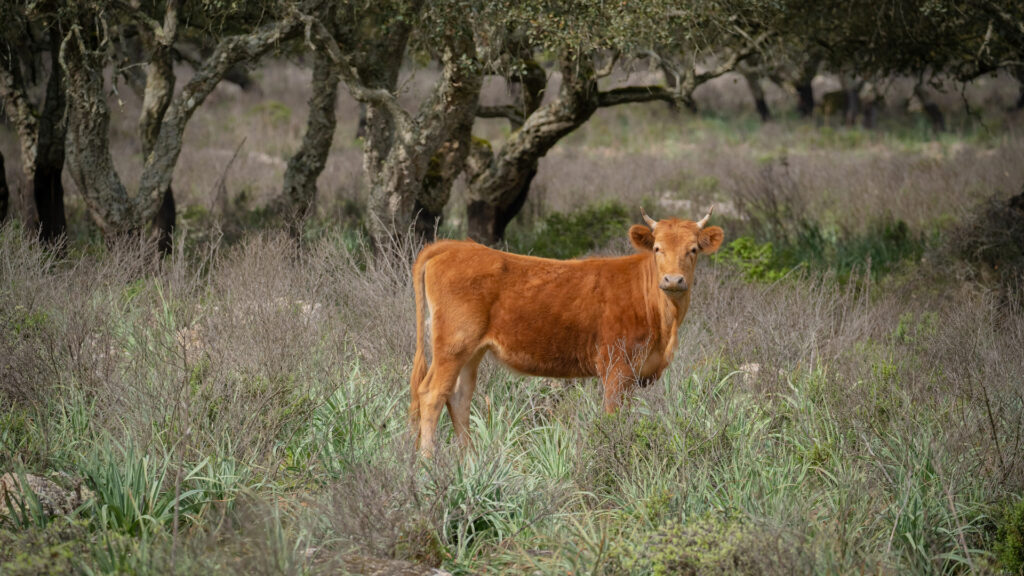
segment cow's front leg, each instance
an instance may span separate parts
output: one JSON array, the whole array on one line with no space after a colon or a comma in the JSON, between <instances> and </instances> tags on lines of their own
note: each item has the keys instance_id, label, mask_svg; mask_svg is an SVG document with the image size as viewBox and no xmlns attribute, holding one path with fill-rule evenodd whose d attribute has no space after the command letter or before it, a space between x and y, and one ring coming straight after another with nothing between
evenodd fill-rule
<instances>
[{"instance_id":1,"label":"cow's front leg","mask_svg":"<svg viewBox=\"0 0 1024 576\"><path fill-rule=\"evenodd\" d=\"M609 414L616 412L620 407L624 399L631 391L636 380L633 373L628 364L622 361L618 361L605 366L603 378L604 397L603 402L605 412Z\"/></svg>"}]
</instances>

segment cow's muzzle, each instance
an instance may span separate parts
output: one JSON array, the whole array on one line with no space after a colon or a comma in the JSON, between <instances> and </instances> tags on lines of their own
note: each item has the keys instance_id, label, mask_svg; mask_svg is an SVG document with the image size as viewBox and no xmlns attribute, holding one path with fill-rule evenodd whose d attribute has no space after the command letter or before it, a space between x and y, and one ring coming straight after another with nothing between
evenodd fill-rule
<instances>
[{"instance_id":1,"label":"cow's muzzle","mask_svg":"<svg viewBox=\"0 0 1024 576\"><path fill-rule=\"evenodd\" d=\"M684 275L664 275L659 284L660 289L666 292L680 292L685 291L689 288Z\"/></svg>"}]
</instances>

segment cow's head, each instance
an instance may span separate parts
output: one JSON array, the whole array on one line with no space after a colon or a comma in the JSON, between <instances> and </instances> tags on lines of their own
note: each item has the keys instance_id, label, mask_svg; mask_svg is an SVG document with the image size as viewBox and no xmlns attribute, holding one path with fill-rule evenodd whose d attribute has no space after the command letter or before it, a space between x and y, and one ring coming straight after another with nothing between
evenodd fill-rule
<instances>
[{"instance_id":1,"label":"cow's head","mask_svg":"<svg viewBox=\"0 0 1024 576\"><path fill-rule=\"evenodd\" d=\"M696 261L698 254L711 254L718 250L723 240L724 234L722 228L715 226L705 227L711 215L713 208L700 221L687 221L675 219L656 221L646 215L641 207L641 213L648 226L635 225L630 228L630 239L637 250L654 252L658 275L660 289L670 296L681 295L692 286Z\"/></svg>"}]
</instances>

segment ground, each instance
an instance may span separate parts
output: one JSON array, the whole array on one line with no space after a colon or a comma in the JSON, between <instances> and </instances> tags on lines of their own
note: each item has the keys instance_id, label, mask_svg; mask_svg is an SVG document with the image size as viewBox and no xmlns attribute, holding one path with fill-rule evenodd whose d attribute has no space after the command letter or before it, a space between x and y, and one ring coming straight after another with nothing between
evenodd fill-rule
<instances>
[{"instance_id":1,"label":"ground","mask_svg":"<svg viewBox=\"0 0 1024 576\"><path fill-rule=\"evenodd\" d=\"M27 513L7 515L0 527L0 572L39 573L76 569L97 573L315 573L362 569L351 558L394 559L457 573L951 573L1019 570L1021 529L1024 317L1019 288L996 261L975 258L965 241L988 229L986 207L1017 194L1024 179L1022 119L1003 111L1014 100L1016 84L994 82L973 91L978 113L966 115L949 96L950 133L934 135L925 120L894 108L877 131L830 127L795 117L784 91L773 93L778 119L762 126L729 77L704 91L697 117L656 104L606 109L546 156L522 219L510 228L509 249L536 252L572 245L576 252L624 253L641 203L654 218L700 216L713 201L727 240L721 255L699 262L692 303L671 369L615 416L602 415L597 381L555 382L520 376L485 360L473 406L473 452L459 455L445 416L435 459L416 458L405 423L415 330L409 262L417 247L401 245L392 259L370 257L358 241L363 193L355 104L344 98L334 149L320 184L321 202L299 253L262 207L278 190L287 157L301 139L308 72L282 61L257 71L261 93L221 89L190 125L175 181L181 209L180 251L157 265L140 246L103 247L73 195L71 245L60 259L27 240L15 225L0 233L0 470L81 477L96 497L66 518ZM118 163L129 176L139 160L133 142L133 101L113 120ZM461 191L457 189L441 234L463 235ZM15 138L5 127L0 136L12 183L18 181ZM506 127L488 120L477 133L499 146ZM410 106L427 80L415 74L406 83ZM487 98L502 98L501 87L488 85Z\"/></svg>"}]
</instances>

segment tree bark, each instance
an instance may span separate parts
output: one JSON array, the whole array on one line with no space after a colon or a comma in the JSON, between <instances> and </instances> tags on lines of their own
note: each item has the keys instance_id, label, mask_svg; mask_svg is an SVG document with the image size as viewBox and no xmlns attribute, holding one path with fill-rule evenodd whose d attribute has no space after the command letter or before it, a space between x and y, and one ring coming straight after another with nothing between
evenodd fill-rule
<instances>
[{"instance_id":1,"label":"tree bark","mask_svg":"<svg viewBox=\"0 0 1024 576\"><path fill-rule=\"evenodd\" d=\"M548 104L539 107L527 117L521 128L512 134L496 154L486 146L476 145L472 158L467 164L468 188L468 233L471 238L486 244L496 244L504 238L505 228L524 203L541 158L564 136L572 132L590 118L600 105L600 99L595 72L588 58L575 59L564 58L562 64L562 83L558 97Z\"/></svg>"},{"instance_id":2,"label":"tree bark","mask_svg":"<svg viewBox=\"0 0 1024 576\"><path fill-rule=\"evenodd\" d=\"M744 72L743 76L750 90L755 103L756 109L762 121L767 123L771 118L771 113L766 101L764 91L760 83L760 76L752 72Z\"/></svg>"},{"instance_id":3,"label":"tree bark","mask_svg":"<svg viewBox=\"0 0 1024 576\"><path fill-rule=\"evenodd\" d=\"M0 223L5 222L8 212L10 195L6 177L5 163L2 151L0 151Z\"/></svg>"},{"instance_id":4,"label":"tree bark","mask_svg":"<svg viewBox=\"0 0 1024 576\"><path fill-rule=\"evenodd\" d=\"M812 86L811 82L807 80L801 80L793 84L798 96L798 100L797 109L800 115L804 117L812 117L815 105Z\"/></svg>"},{"instance_id":5,"label":"tree bark","mask_svg":"<svg viewBox=\"0 0 1024 576\"><path fill-rule=\"evenodd\" d=\"M18 134L23 176L25 185L16 189L16 194L10 204L16 216L23 221L27 230L35 229L38 225L38 217L32 195L38 139L38 122L28 95L27 86L22 71L18 52L14 46L4 46L0 51L0 93L8 119L13 123ZM19 38L22 42L27 43L27 39Z\"/></svg>"},{"instance_id":6,"label":"tree bark","mask_svg":"<svg viewBox=\"0 0 1024 576\"><path fill-rule=\"evenodd\" d=\"M11 120L15 125L19 136L25 185L16 201L17 210L29 229L36 229L43 240L52 243L63 235L66 228L61 177L64 163L64 127L65 94L57 57L61 38L55 29L49 30L48 44L39 45L26 33L19 41L50 53L51 64L42 103L37 107L31 101L28 84L23 74L23 66L29 68L30 76L37 78L43 75L42 65L29 57L28 62L22 62L15 50L7 46L0 57L0 93Z\"/></svg>"},{"instance_id":7,"label":"tree bark","mask_svg":"<svg viewBox=\"0 0 1024 576\"><path fill-rule=\"evenodd\" d=\"M300 238L302 224L315 204L317 193L317 181L324 168L336 130L336 106L339 78L336 66L322 49L314 52L312 83L312 91L309 101L309 112L306 131L300 148L289 160L284 177L282 193L275 202L279 212L285 220L293 237Z\"/></svg>"},{"instance_id":8,"label":"tree bark","mask_svg":"<svg viewBox=\"0 0 1024 576\"><path fill-rule=\"evenodd\" d=\"M374 66L366 66L358 71L344 63L339 67L352 95L367 104L366 131L364 142L364 166L370 189L369 230L376 246L382 247L396 237L401 237L413 226L417 206L424 207L427 215L417 228L423 233L428 226L427 218L438 215L447 201L451 184L468 152L466 142L475 115L482 78L481 68L475 61L475 47L466 22L454 26L445 39L441 58L442 72L434 91L414 118L404 111L394 95L398 72L408 39L408 32L401 38L393 38L388 49L380 52ZM433 230L433 219L429 218L429 229ZM348 60L340 53L337 58Z\"/></svg>"},{"instance_id":9,"label":"tree bark","mask_svg":"<svg viewBox=\"0 0 1024 576\"><path fill-rule=\"evenodd\" d=\"M797 108L800 115L806 118L813 115L815 104L812 84L815 77L820 66L821 59L816 56L809 56L799 67L795 78L793 84L798 96L798 103Z\"/></svg>"},{"instance_id":10,"label":"tree bark","mask_svg":"<svg viewBox=\"0 0 1024 576\"><path fill-rule=\"evenodd\" d=\"M918 98L934 132L940 133L945 131L945 120L943 112L931 97L927 90L924 87L922 82L918 82L914 88L914 95Z\"/></svg>"},{"instance_id":11,"label":"tree bark","mask_svg":"<svg viewBox=\"0 0 1024 576\"><path fill-rule=\"evenodd\" d=\"M38 120L37 155L35 162L32 186L39 226L40 238L49 243L57 242L66 233L66 220L64 204L64 191L62 183L62 174L65 161L65 127L63 116L66 106L66 100L61 71L58 59L60 38L56 29L51 28L49 33L51 62L44 103Z\"/></svg>"},{"instance_id":12,"label":"tree bark","mask_svg":"<svg viewBox=\"0 0 1024 576\"><path fill-rule=\"evenodd\" d=\"M421 191L416 196L414 207L414 231L418 238L428 242L435 237L435 231L443 222L443 211L448 202L454 181L462 172L471 147L473 116L467 113L460 114L449 138L440 148L430 160L427 173L423 180Z\"/></svg>"}]
</instances>

